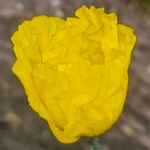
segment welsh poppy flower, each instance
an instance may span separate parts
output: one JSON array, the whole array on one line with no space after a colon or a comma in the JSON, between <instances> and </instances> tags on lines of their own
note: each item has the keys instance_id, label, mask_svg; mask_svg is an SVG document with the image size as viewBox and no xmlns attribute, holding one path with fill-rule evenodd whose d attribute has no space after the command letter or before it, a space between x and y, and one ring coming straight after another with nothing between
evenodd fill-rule
<instances>
[{"instance_id":1,"label":"welsh poppy flower","mask_svg":"<svg viewBox=\"0 0 150 150\"><path fill-rule=\"evenodd\" d=\"M32 20L24 21L19 27L12 37L12 41L14 45L13 49L16 56L16 61L12 69L19 79L24 87L29 103L33 110L37 112L40 116L46 120L56 138L63 143L72 143L78 140L82 136L94 137L101 134L107 130L116 122L122 111L124 105L128 84L128 69L130 62L130 55L135 44L136 38L133 29L123 24L119 24L116 13L105 13L103 8L99 8L83 6L75 11L75 17L68 17L66 20L58 17L38 16L32 18Z\"/></svg>"}]
</instances>

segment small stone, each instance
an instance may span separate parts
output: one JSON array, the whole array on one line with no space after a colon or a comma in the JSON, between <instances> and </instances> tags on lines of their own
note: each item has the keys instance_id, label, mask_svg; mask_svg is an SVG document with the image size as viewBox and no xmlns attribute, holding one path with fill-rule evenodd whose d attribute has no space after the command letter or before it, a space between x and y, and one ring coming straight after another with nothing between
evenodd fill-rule
<instances>
[{"instance_id":1,"label":"small stone","mask_svg":"<svg viewBox=\"0 0 150 150\"><path fill-rule=\"evenodd\" d=\"M13 128L17 128L21 122L21 121L18 115L11 111L8 111L5 115L4 117L5 121L9 123Z\"/></svg>"}]
</instances>

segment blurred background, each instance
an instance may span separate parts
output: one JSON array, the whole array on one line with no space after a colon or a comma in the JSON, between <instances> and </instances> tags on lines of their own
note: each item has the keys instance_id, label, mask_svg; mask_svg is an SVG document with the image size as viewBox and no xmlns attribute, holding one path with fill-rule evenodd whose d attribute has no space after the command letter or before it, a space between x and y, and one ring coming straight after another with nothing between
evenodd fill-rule
<instances>
[{"instance_id":1,"label":"blurred background","mask_svg":"<svg viewBox=\"0 0 150 150\"><path fill-rule=\"evenodd\" d=\"M103 146L103 150L150 150L150 0L0 0L0 150L86 150L90 149L91 139L83 138L75 144L64 145L58 142L52 134L48 127L47 123L36 114L29 106L22 87L20 83L11 71L11 68L15 60L15 58L12 49L12 44L10 40L11 35L17 30L17 27L23 20L31 18L36 15L43 14L53 16L59 16L65 18L68 16L73 16L75 9L84 4L90 6L91 4L97 7L105 7L107 12L116 11L119 16L119 21L134 28L137 36L137 42L133 52L130 70L130 81L127 99L122 116L112 129L101 136L101 142Z\"/></svg>"}]
</instances>

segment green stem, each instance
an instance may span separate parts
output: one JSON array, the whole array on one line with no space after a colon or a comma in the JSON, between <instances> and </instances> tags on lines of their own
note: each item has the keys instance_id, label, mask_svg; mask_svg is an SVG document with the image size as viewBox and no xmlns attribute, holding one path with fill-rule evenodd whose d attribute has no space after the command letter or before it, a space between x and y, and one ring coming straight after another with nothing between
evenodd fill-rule
<instances>
[{"instance_id":1,"label":"green stem","mask_svg":"<svg viewBox=\"0 0 150 150\"><path fill-rule=\"evenodd\" d=\"M92 143L91 150L102 150L102 147L100 143L100 139L97 137L93 137L92 139Z\"/></svg>"}]
</instances>

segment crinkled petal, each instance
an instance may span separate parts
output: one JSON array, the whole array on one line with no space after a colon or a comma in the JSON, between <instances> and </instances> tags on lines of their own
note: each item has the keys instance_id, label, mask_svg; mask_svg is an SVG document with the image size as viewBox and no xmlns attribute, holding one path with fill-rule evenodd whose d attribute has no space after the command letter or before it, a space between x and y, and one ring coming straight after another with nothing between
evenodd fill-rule
<instances>
[{"instance_id":1,"label":"crinkled petal","mask_svg":"<svg viewBox=\"0 0 150 150\"><path fill-rule=\"evenodd\" d=\"M30 106L43 118L47 121L52 131L58 140L64 143L72 143L78 140L82 136L87 136L92 137L101 134L107 130L116 122L122 111L127 91L128 83L128 69L130 62L130 56L136 41L136 38L131 28L118 23L117 15L114 13L107 14L104 12L104 8L99 8L82 6L82 7L76 10L75 17L69 17L65 20L57 17L38 16L29 21L24 21L12 37L12 41L14 45L14 51L17 59L12 69L14 73L18 76L24 87Z\"/></svg>"}]
</instances>

